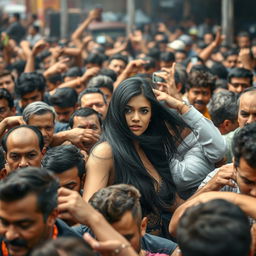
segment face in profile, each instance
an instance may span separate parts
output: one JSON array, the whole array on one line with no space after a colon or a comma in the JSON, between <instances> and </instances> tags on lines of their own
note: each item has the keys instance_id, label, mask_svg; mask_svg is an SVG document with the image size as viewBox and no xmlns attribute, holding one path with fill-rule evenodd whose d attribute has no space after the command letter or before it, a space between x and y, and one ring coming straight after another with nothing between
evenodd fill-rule
<instances>
[{"instance_id":1,"label":"face in profile","mask_svg":"<svg viewBox=\"0 0 256 256\"><path fill-rule=\"evenodd\" d=\"M147 129L149 125L151 119L152 113L151 103L141 94L142 95L135 96L130 99L127 104L125 108L125 116L127 124L132 133L133 133L138 136L142 135Z\"/></svg>"}]
</instances>

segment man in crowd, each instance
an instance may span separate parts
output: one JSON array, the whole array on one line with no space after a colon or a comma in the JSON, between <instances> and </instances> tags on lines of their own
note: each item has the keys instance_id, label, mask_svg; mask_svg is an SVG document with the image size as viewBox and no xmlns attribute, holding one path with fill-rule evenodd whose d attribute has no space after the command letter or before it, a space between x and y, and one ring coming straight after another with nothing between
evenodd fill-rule
<instances>
[{"instance_id":1,"label":"man in crowd","mask_svg":"<svg viewBox=\"0 0 256 256\"><path fill-rule=\"evenodd\" d=\"M237 96L234 92L230 92L230 91L225 90L214 94L209 103L208 107L211 118L211 119L214 124L218 128L222 135L228 134L230 132L234 130L238 127L238 123L237 119L238 115Z\"/></svg>"},{"instance_id":2,"label":"man in crowd","mask_svg":"<svg viewBox=\"0 0 256 256\"><path fill-rule=\"evenodd\" d=\"M20 125L15 127L11 129L6 133L2 139L2 146L4 150L6 155L7 171L10 172L15 170L19 168L22 168L30 166L40 167L44 151L43 152L44 146L44 140L42 135L39 129L33 126L24 125Z\"/></svg>"},{"instance_id":3,"label":"man in crowd","mask_svg":"<svg viewBox=\"0 0 256 256\"><path fill-rule=\"evenodd\" d=\"M256 124L255 122L245 126L238 132L235 135L233 143L233 149L234 157L233 164L225 165L209 174L199 187L199 191L196 193L201 193L209 191L230 191L244 194L256 197L256 161L255 163L256 155L256 150L255 146L256 142Z\"/></svg>"},{"instance_id":4,"label":"man in crowd","mask_svg":"<svg viewBox=\"0 0 256 256\"><path fill-rule=\"evenodd\" d=\"M15 84L14 76L12 75L10 71L6 70L5 70L1 72L0 73L0 88L4 88L8 90L12 95L14 94Z\"/></svg>"},{"instance_id":5,"label":"man in crowd","mask_svg":"<svg viewBox=\"0 0 256 256\"><path fill-rule=\"evenodd\" d=\"M54 108L56 113L57 113L57 118L58 122L56 124L55 128L55 132L63 131L68 129L68 123L70 118L72 114L76 109L77 105L77 94L75 90L71 88L67 87L63 88L58 88L55 92L55 93L50 96L49 100L51 104Z\"/></svg>"},{"instance_id":6,"label":"man in crowd","mask_svg":"<svg viewBox=\"0 0 256 256\"><path fill-rule=\"evenodd\" d=\"M212 256L225 256L223 255L247 256L252 255L251 242L251 235L249 222L245 213L237 206L230 202L220 199L216 199L205 203L201 203L195 206L188 208L182 216L179 221L177 229L177 241L181 251L180 256L195 256L199 255Z\"/></svg>"},{"instance_id":7,"label":"man in crowd","mask_svg":"<svg viewBox=\"0 0 256 256\"><path fill-rule=\"evenodd\" d=\"M83 108L86 107L94 109L96 111L101 114L103 119L105 119L108 107L106 99L103 93L100 89L96 88L89 88L80 93L78 100L79 105Z\"/></svg>"},{"instance_id":8,"label":"man in crowd","mask_svg":"<svg viewBox=\"0 0 256 256\"><path fill-rule=\"evenodd\" d=\"M189 74L189 76L187 86L187 98L188 102L192 105L200 112L206 117L210 119L210 115L207 108L207 104L208 104L211 98L213 91L215 87L215 82L214 78L209 72L201 71L194 71Z\"/></svg>"},{"instance_id":9,"label":"man in crowd","mask_svg":"<svg viewBox=\"0 0 256 256\"><path fill-rule=\"evenodd\" d=\"M85 176L85 164L84 157L81 153L79 149L73 145L63 145L55 147L48 150L44 156L42 160L42 166L47 169L53 172L55 176L57 176L59 180L61 186L75 191L80 192L83 187L83 183Z\"/></svg>"},{"instance_id":10,"label":"man in crowd","mask_svg":"<svg viewBox=\"0 0 256 256\"><path fill-rule=\"evenodd\" d=\"M29 73L24 73L18 78L16 83L15 86L15 92L17 95L19 99L16 103L16 110L18 115L21 115L25 107L29 104L36 101L43 101L44 97L44 92L46 85L46 81L42 74L37 73L35 72L31 72Z\"/></svg>"},{"instance_id":11,"label":"man in crowd","mask_svg":"<svg viewBox=\"0 0 256 256\"><path fill-rule=\"evenodd\" d=\"M4 88L0 88L0 120L1 122L4 118L9 117L15 115L15 110L13 97L12 96L8 90Z\"/></svg>"},{"instance_id":12,"label":"man in crowd","mask_svg":"<svg viewBox=\"0 0 256 256\"><path fill-rule=\"evenodd\" d=\"M233 68L228 74L228 90L236 93L240 93L244 91L247 88L251 87L253 82L253 75L251 71L247 69L243 68Z\"/></svg>"},{"instance_id":13,"label":"man in crowd","mask_svg":"<svg viewBox=\"0 0 256 256\"><path fill-rule=\"evenodd\" d=\"M128 60L127 56L122 55L120 54L116 54L112 56L111 57L109 60L108 68L116 72L118 76L120 75L125 68L128 62Z\"/></svg>"},{"instance_id":14,"label":"man in crowd","mask_svg":"<svg viewBox=\"0 0 256 256\"><path fill-rule=\"evenodd\" d=\"M56 179L48 172L46 170L33 167L28 168L24 168L12 173L0 182L0 230L1 250L0 255L5 256L11 255L14 256L22 256L29 255L34 248L43 242L49 239L55 239L61 236L69 236L78 237L67 225L57 218L58 213L57 208L57 190L59 185Z\"/></svg>"}]
</instances>

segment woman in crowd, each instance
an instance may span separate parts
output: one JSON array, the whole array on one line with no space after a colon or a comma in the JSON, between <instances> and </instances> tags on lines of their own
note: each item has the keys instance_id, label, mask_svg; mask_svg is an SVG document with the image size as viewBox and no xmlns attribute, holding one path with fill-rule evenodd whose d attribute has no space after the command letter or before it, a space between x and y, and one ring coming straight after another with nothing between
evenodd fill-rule
<instances>
[{"instance_id":1,"label":"woman in crowd","mask_svg":"<svg viewBox=\"0 0 256 256\"><path fill-rule=\"evenodd\" d=\"M131 184L140 190L142 197L141 203L142 203L143 214L149 216L149 229L154 233L166 235L163 229L162 216L165 213L170 213L171 208L177 203L178 198L169 167L169 163L177 152L177 147L183 143L183 137L191 131L188 126L178 114L182 114L188 111L189 107L182 102L164 93L155 90L155 95L152 89L150 82L141 78L134 77L128 79L121 83L115 91L111 100L104 126L104 134L101 142L95 147L91 153L87 163L87 175L84 190L84 199L88 201L93 194L103 187L114 184L122 183ZM165 101L169 108L159 101Z\"/></svg>"}]
</instances>

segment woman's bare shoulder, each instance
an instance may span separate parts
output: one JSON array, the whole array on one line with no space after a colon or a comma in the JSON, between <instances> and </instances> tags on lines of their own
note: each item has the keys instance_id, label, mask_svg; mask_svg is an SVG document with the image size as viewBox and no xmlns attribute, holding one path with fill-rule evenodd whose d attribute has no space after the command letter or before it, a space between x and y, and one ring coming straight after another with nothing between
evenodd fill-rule
<instances>
[{"instance_id":1,"label":"woman's bare shoulder","mask_svg":"<svg viewBox=\"0 0 256 256\"><path fill-rule=\"evenodd\" d=\"M109 143L107 142L103 142L101 143L96 145L92 150L90 154L90 156L101 159L111 159L113 158L112 149Z\"/></svg>"}]
</instances>

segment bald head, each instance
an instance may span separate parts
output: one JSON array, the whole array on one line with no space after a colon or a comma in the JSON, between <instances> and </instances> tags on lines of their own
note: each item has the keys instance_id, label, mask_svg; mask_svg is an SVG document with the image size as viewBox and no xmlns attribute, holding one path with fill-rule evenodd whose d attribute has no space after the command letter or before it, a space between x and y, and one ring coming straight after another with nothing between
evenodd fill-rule
<instances>
[{"instance_id":1,"label":"bald head","mask_svg":"<svg viewBox=\"0 0 256 256\"><path fill-rule=\"evenodd\" d=\"M42 155L43 143L43 139L42 135L38 129L34 127L24 125L24 126L15 127L8 132L3 138L2 145L6 153L6 157L7 167L9 171L12 171L21 168L30 166L41 167L41 161L43 154Z\"/></svg>"},{"instance_id":2,"label":"bald head","mask_svg":"<svg viewBox=\"0 0 256 256\"><path fill-rule=\"evenodd\" d=\"M239 106L238 121L240 129L241 128L250 123L256 122L256 90L251 90L242 94L238 102Z\"/></svg>"}]
</instances>

